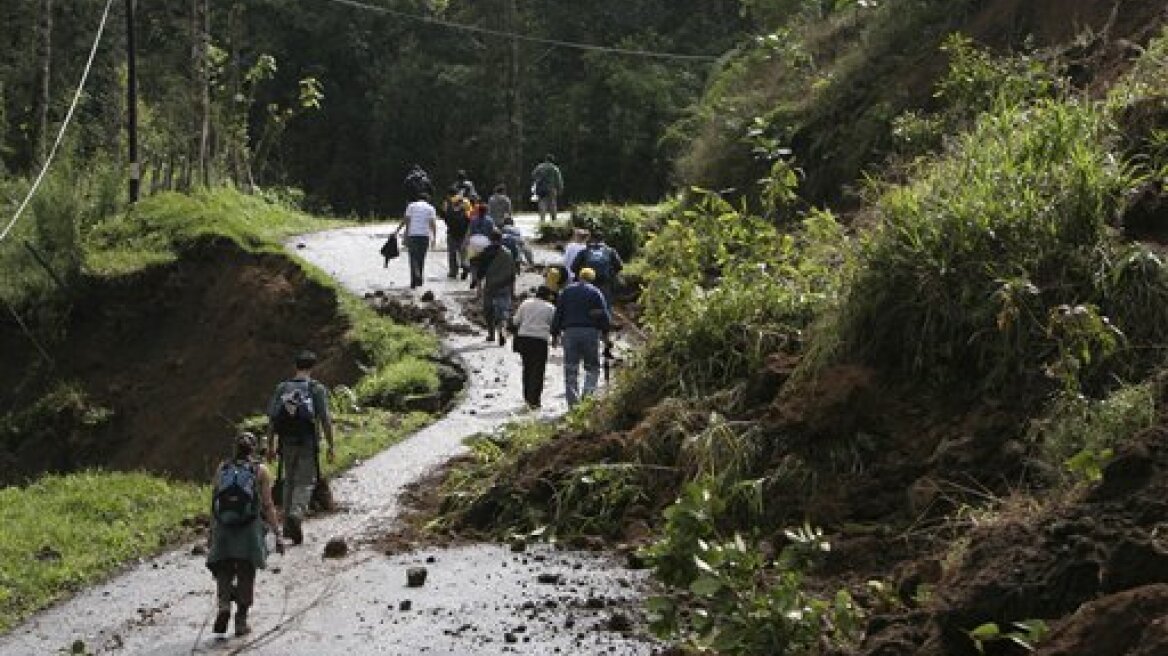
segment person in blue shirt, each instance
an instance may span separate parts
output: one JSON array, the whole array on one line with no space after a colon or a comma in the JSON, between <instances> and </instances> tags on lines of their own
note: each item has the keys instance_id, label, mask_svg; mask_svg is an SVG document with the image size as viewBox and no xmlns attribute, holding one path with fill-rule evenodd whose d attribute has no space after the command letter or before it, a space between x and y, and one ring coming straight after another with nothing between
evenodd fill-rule
<instances>
[{"instance_id":1,"label":"person in blue shirt","mask_svg":"<svg viewBox=\"0 0 1168 656\"><path fill-rule=\"evenodd\" d=\"M583 268L579 272L577 281L569 285L560 293L552 323L551 332L554 346L562 340L565 389L568 406L575 406L582 398L592 395L597 387L601 370L600 349L602 334L611 325L611 313L603 295L593 283L597 275L591 268ZM582 363L585 374L582 388L578 386L579 368Z\"/></svg>"}]
</instances>

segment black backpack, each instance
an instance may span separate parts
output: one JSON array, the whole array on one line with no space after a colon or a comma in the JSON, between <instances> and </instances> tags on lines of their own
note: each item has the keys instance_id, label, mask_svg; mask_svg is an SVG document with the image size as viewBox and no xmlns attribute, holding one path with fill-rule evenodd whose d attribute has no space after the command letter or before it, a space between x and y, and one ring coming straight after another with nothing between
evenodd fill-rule
<instances>
[{"instance_id":1,"label":"black backpack","mask_svg":"<svg viewBox=\"0 0 1168 656\"><path fill-rule=\"evenodd\" d=\"M228 526L241 526L251 523L259 516L258 472L256 466L249 462L226 462L221 467L217 475L212 507L212 514L221 523Z\"/></svg>"},{"instance_id":2,"label":"black backpack","mask_svg":"<svg viewBox=\"0 0 1168 656\"><path fill-rule=\"evenodd\" d=\"M465 235L469 222L465 205L460 202L453 202L448 199L446 205L443 217L447 227L448 232L457 236Z\"/></svg>"},{"instance_id":3,"label":"black backpack","mask_svg":"<svg viewBox=\"0 0 1168 656\"><path fill-rule=\"evenodd\" d=\"M279 405L273 423L276 432L283 437L291 435L298 436L311 435L315 433L315 421L317 412L313 398L312 389L312 380L293 380L286 382L279 398Z\"/></svg>"}]
</instances>

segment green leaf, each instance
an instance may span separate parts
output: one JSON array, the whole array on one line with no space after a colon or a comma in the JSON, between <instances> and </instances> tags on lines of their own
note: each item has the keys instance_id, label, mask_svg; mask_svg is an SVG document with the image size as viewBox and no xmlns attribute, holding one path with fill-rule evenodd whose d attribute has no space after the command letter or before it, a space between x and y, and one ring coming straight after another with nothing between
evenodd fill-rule
<instances>
[{"instance_id":1,"label":"green leaf","mask_svg":"<svg viewBox=\"0 0 1168 656\"><path fill-rule=\"evenodd\" d=\"M723 585L721 581L711 576L701 576L693 581L690 586L690 591L694 594L700 597L710 597L716 594L722 589Z\"/></svg>"}]
</instances>

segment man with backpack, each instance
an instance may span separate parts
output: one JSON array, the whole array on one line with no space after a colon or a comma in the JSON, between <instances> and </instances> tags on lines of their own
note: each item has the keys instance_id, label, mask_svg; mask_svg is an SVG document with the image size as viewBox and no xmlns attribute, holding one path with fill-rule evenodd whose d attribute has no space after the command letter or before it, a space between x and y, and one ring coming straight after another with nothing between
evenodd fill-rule
<instances>
[{"instance_id":1,"label":"man with backpack","mask_svg":"<svg viewBox=\"0 0 1168 656\"><path fill-rule=\"evenodd\" d=\"M427 172L419 164L415 163L407 174L404 180L404 186L410 201L418 200L422 194L433 195L434 190L432 182Z\"/></svg>"},{"instance_id":2,"label":"man with backpack","mask_svg":"<svg viewBox=\"0 0 1168 656\"><path fill-rule=\"evenodd\" d=\"M490 245L478 256L476 280L480 282L483 305L484 321L488 330L487 341L494 341L496 337L496 327L498 330L498 345L503 346L506 341L505 326L509 317L516 278L516 260L512 253L503 243L503 234L496 229L490 234Z\"/></svg>"},{"instance_id":3,"label":"man with backpack","mask_svg":"<svg viewBox=\"0 0 1168 656\"><path fill-rule=\"evenodd\" d=\"M592 269L585 267L578 272L578 280L565 288L559 295L550 331L553 347L559 343L562 335L565 394L569 407L575 406L582 398L592 395L598 385L601 367L600 362L600 347L602 332L608 330L611 320L611 314L603 295L592 283L596 276ZM582 363L586 373L582 389L578 385L579 368Z\"/></svg>"},{"instance_id":4,"label":"man with backpack","mask_svg":"<svg viewBox=\"0 0 1168 656\"><path fill-rule=\"evenodd\" d=\"M532 174L533 185L532 190L537 202L539 221L543 223L545 214L549 214L552 221L556 221L558 197L562 194L564 185L561 170L555 165L553 154L547 154L544 160L533 169Z\"/></svg>"},{"instance_id":5,"label":"man with backpack","mask_svg":"<svg viewBox=\"0 0 1168 656\"><path fill-rule=\"evenodd\" d=\"M442 207L442 216L446 225L448 260L448 278L458 277L460 270L465 279L468 267L465 246L472 208L471 203L463 197L456 186L452 185Z\"/></svg>"},{"instance_id":6,"label":"man with backpack","mask_svg":"<svg viewBox=\"0 0 1168 656\"><path fill-rule=\"evenodd\" d=\"M210 543L206 564L216 580L217 612L212 629L215 634L224 634L231 617L232 601L236 603L235 634L240 637L250 632L247 616L253 602L256 570L264 568L267 554L263 529L265 522L276 535L276 549L281 550L278 518L272 498L272 477L267 468L256 459L256 437L245 431L237 437L232 458L221 463L212 482L213 488Z\"/></svg>"},{"instance_id":7,"label":"man with backpack","mask_svg":"<svg viewBox=\"0 0 1168 656\"><path fill-rule=\"evenodd\" d=\"M616 250L604 243L603 237L598 230L593 230L588 237L586 247L577 254L570 268L577 276L582 269L589 268L595 272L595 285L602 293L609 308L613 307L613 294L617 276L623 268L623 262Z\"/></svg>"},{"instance_id":8,"label":"man with backpack","mask_svg":"<svg viewBox=\"0 0 1168 656\"><path fill-rule=\"evenodd\" d=\"M302 523L319 473L319 444L322 433L327 443L326 457L330 463L334 460L334 441L326 387L311 377L312 370L316 363L316 355L310 351L303 351L295 357L295 376L278 385L268 405L269 422L267 440L269 459L278 455L282 482L281 496L284 513L284 534L296 545L303 543Z\"/></svg>"}]
</instances>

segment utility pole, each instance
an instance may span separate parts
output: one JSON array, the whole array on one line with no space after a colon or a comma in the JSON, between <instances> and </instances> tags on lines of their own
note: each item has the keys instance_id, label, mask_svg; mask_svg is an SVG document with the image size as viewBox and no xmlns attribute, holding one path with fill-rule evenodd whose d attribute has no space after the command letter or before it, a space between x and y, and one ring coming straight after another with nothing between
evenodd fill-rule
<instances>
[{"instance_id":1,"label":"utility pole","mask_svg":"<svg viewBox=\"0 0 1168 656\"><path fill-rule=\"evenodd\" d=\"M125 0L125 9L127 24L126 44L127 48L127 133L129 168L129 200L131 204L138 202L140 191L140 164L138 158L137 127L137 92L136 69L135 26L135 0Z\"/></svg>"}]
</instances>

